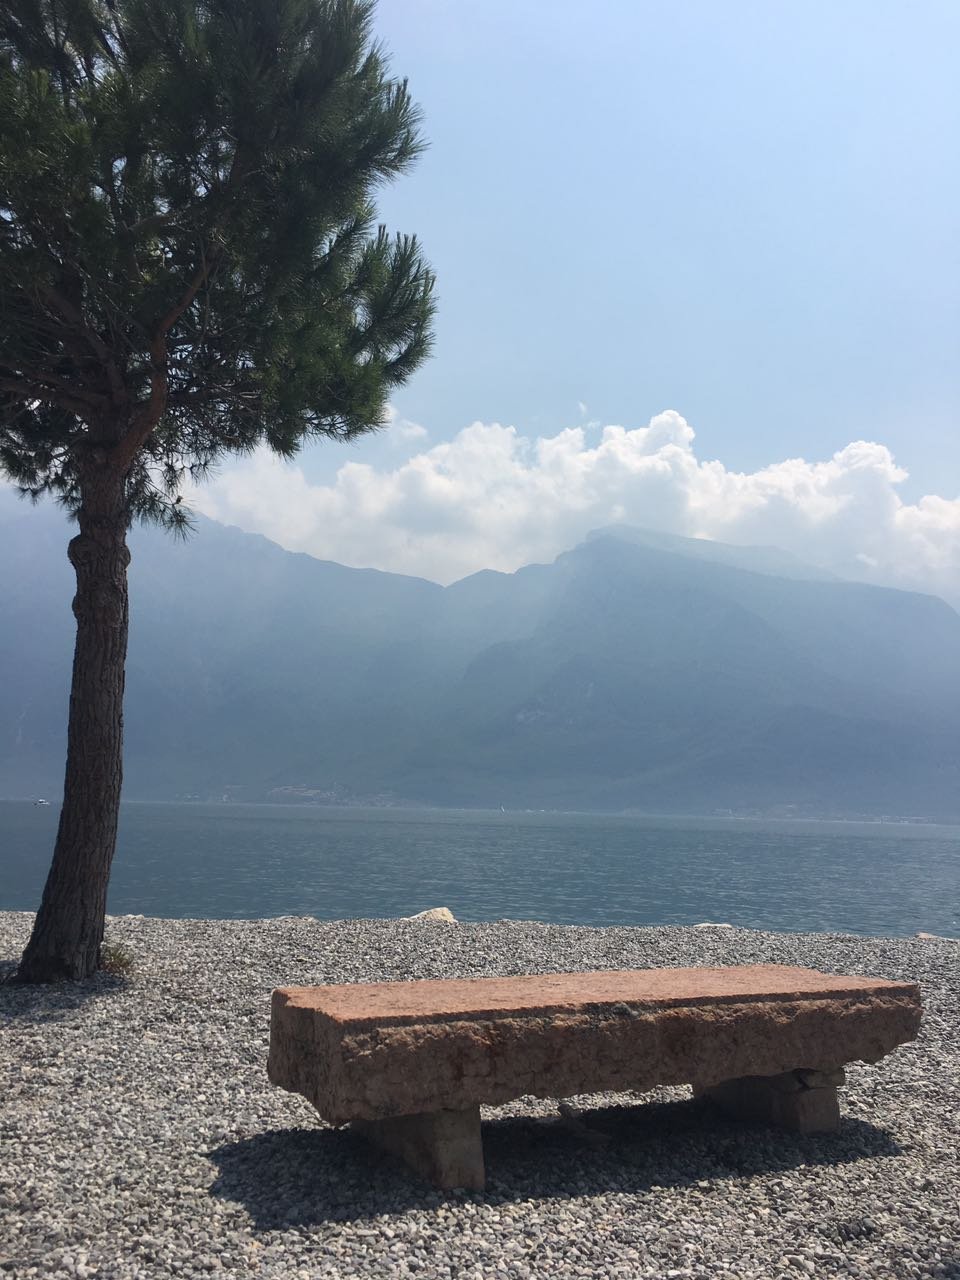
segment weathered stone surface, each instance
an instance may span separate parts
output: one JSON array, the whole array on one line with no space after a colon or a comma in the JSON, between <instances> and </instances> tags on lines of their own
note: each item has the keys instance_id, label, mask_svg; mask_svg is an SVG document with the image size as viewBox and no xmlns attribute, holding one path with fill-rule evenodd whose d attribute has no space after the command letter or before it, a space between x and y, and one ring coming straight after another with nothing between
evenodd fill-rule
<instances>
[{"instance_id":1,"label":"weathered stone surface","mask_svg":"<svg viewBox=\"0 0 960 1280\"><path fill-rule=\"evenodd\" d=\"M428 920L449 923L457 923L456 919L452 912L446 907L443 906L424 910L404 919L412 921L415 920Z\"/></svg>"},{"instance_id":2,"label":"weathered stone surface","mask_svg":"<svg viewBox=\"0 0 960 1280\"><path fill-rule=\"evenodd\" d=\"M695 1090L698 1096L706 1095L732 1115L802 1133L832 1132L839 1128L840 1114L836 1087L830 1086L810 1088L784 1089L780 1077L748 1077L730 1080Z\"/></svg>"},{"instance_id":3,"label":"weathered stone surface","mask_svg":"<svg viewBox=\"0 0 960 1280\"><path fill-rule=\"evenodd\" d=\"M800 1077L800 1071L790 1071L775 1075L760 1077L764 1080L766 1089L781 1093L793 1093L801 1091L805 1087ZM712 1086L703 1086L695 1085L694 1092L696 1097L709 1092ZM724 1084L729 1082L720 1082Z\"/></svg>"},{"instance_id":4,"label":"weathered stone surface","mask_svg":"<svg viewBox=\"0 0 960 1280\"><path fill-rule=\"evenodd\" d=\"M369 1141L400 1157L424 1178L443 1189L465 1188L471 1190L482 1190L486 1182L482 1143L479 1106L459 1111L447 1110L412 1116L401 1116L374 1121L358 1120L352 1126Z\"/></svg>"},{"instance_id":5,"label":"weathered stone surface","mask_svg":"<svg viewBox=\"0 0 960 1280\"><path fill-rule=\"evenodd\" d=\"M846 1074L842 1067L831 1071L797 1070L796 1075L803 1087L808 1089L830 1087L836 1088L846 1084Z\"/></svg>"},{"instance_id":6,"label":"weathered stone surface","mask_svg":"<svg viewBox=\"0 0 960 1280\"><path fill-rule=\"evenodd\" d=\"M272 1082L308 1098L333 1124L502 1103L523 1095L558 1098L591 1091L649 1089L659 1084L711 1084L747 1076L771 1076L798 1069L830 1071L848 1060L874 1061L917 1034L921 1011L919 990L915 985L861 977L836 977L805 969L774 966L616 971L507 978L287 988L274 991L268 1071Z\"/></svg>"}]
</instances>

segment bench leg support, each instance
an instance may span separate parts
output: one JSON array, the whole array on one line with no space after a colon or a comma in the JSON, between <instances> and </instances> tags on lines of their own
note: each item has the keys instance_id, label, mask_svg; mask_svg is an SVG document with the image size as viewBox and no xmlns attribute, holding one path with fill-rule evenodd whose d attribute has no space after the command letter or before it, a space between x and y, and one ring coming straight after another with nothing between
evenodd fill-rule
<instances>
[{"instance_id":1,"label":"bench leg support","mask_svg":"<svg viewBox=\"0 0 960 1280\"><path fill-rule=\"evenodd\" d=\"M832 1132L840 1127L840 1115L837 1086L844 1083L844 1072L839 1069L832 1071L798 1070L775 1076L758 1076L737 1078L709 1085L694 1085L694 1097L707 1097L734 1116L805 1134Z\"/></svg>"},{"instance_id":2,"label":"bench leg support","mask_svg":"<svg viewBox=\"0 0 960 1280\"><path fill-rule=\"evenodd\" d=\"M462 1110L444 1110L373 1121L354 1121L352 1127L368 1141L400 1157L415 1171L438 1188L449 1190L456 1188L483 1190L485 1181L479 1106Z\"/></svg>"}]
</instances>

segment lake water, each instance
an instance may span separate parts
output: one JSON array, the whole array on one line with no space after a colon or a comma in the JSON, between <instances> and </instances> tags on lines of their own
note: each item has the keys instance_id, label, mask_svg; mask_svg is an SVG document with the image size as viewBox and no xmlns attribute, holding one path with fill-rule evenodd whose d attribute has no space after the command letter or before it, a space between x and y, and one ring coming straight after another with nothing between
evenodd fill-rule
<instances>
[{"instance_id":1,"label":"lake water","mask_svg":"<svg viewBox=\"0 0 960 1280\"><path fill-rule=\"evenodd\" d=\"M708 920L771 930L838 931L869 935L960 934L960 827L829 822L637 817L576 814L319 808L283 806L127 803L123 808L108 910L165 917L252 918L291 914L328 919L401 916L442 904L463 920L527 919L581 924L689 924ZM58 812L26 802L0 802L0 909L36 909L53 848Z\"/></svg>"}]
</instances>

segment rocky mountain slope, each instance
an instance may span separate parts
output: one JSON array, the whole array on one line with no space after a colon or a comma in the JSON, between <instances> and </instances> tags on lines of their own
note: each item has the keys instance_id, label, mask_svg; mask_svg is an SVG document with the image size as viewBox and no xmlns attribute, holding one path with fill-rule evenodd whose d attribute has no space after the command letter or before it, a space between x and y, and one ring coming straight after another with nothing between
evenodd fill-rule
<instances>
[{"instance_id":1,"label":"rocky mountain slope","mask_svg":"<svg viewBox=\"0 0 960 1280\"><path fill-rule=\"evenodd\" d=\"M549 565L528 566L511 575L485 571L445 588L423 580L342 566L287 552L262 538L202 520L186 543L149 528L132 533L131 624L126 721L128 797L347 800L545 808L627 808L698 812L716 809L951 816L960 810L960 616L937 598L833 580L771 548L737 548L615 527L599 532ZM69 527L55 507L30 507L0 492L0 664L0 795L56 795L61 780L72 639Z\"/></svg>"}]
</instances>

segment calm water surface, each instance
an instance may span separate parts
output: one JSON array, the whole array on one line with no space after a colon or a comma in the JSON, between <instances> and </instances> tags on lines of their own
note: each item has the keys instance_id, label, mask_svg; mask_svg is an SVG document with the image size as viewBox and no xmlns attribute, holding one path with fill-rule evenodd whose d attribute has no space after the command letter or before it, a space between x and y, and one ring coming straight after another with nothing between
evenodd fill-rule
<instances>
[{"instance_id":1,"label":"calm water surface","mask_svg":"<svg viewBox=\"0 0 960 1280\"><path fill-rule=\"evenodd\" d=\"M686 924L709 920L765 929L904 935L918 930L960 935L960 827L561 814L316 808L283 806L128 803L122 807L120 838L110 888L109 911L167 917L248 918L292 914L328 919L399 916L443 904L462 920L526 919L581 924ZM38 808L27 802L0 802L0 909L36 909L49 863L58 816L56 807Z\"/></svg>"}]
</instances>

